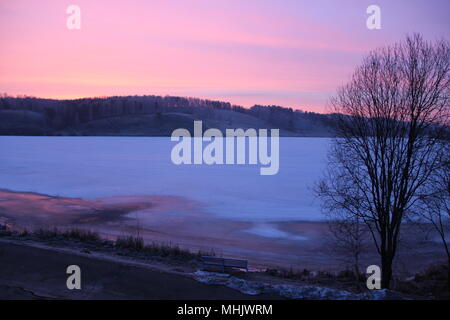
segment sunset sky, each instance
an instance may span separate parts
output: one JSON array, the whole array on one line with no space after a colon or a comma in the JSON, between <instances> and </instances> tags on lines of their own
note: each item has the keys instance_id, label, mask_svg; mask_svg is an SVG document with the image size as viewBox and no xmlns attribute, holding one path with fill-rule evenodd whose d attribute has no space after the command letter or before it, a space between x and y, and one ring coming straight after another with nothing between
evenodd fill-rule
<instances>
[{"instance_id":1,"label":"sunset sky","mask_svg":"<svg viewBox=\"0 0 450 320\"><path fill-rule=\"evenodd\" d=\"M149 94L191 96L228 101L248 107L254 104L273 104L313 111L325 112L327 102L338 86L346 82L355 67L368 50L403 39L407 33L419 32L431 40L441 37L450 38L450 0L327 0L163 0L118 0L0 0L0 91L12 95L22 94L49 98L73 98L93 96ZM381 30L368 30L366 26L366 9L371 3L381 7ZM68 30L66 8L73 3L81 8L81 30Z\"/></svg>"}]
</instances>

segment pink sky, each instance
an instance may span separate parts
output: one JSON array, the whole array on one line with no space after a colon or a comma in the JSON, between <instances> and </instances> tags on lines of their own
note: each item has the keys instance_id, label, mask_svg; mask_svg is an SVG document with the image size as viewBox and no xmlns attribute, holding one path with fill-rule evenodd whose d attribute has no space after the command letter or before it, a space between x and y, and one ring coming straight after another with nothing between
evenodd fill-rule
<instances>
[{"instance_id":1,"label":"pink sky","mask_svg":"<svg viewBox=\"0 0 450 320\"><path fill-rule=\"evenodd\" d=\"M322 112L326 111L327 102L338 86L346 82L357 64L368 50L400 40L408 33L419 32L431 40L440 37L449 37L450 25L447 15L450 10L450 0L354 0L316 0L312 1L292 0L130 0L126 1L102 0L0 0L0 92L55 98L73 98L93 96L149 94L190 96L227 101L248 107L254 104L271 104ZM371 30L366 29L366 8L372 4L380 5L382 15L382 30ZM71 3L81 7L81 30L68 30L66 26L66 9Z\"/></svg>"}]
</instances>

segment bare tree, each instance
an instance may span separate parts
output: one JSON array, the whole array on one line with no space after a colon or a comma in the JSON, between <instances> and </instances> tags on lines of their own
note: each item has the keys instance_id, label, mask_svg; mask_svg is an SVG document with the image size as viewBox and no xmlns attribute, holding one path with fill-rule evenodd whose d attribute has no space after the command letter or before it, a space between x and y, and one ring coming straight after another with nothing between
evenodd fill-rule
<instances>
[{"instance_id":1,"label":"bare tree","mask_svg":"<svg viewBox=\"0 0 450 320\"><path fill-rule=\"evenodd\" d=\"M336 212L328 216L328 223L329 237L327 243L328 248L332 250L334 255L336 255L341 262L354 273L355 279L358 283L361 274L360 263L361 256L367 248L367 228L358 216L345 216L344 212Z\"/></svg>"},{"instance_id":2,"label":"bare tree","mask_svg":"<svg viewBox=\"0 0 450 320\"><path fill-rule=\"evenodd\" d=\"M441 240L447 257L448 283L450 286L450 244L448 238L450 234L450 147L448 143L443 147L447 150L444 151L445 155L442 165L436 171L429 180L428 186L425 191L425 193L420 196L420 206L417 213L421 219L429 223L438 234Z\"/></svg>"},{"instance_id":3,"label":"bare tree","mask_svg":"<svg viewBox=\"0 0 450 320\"><path fill-rule=\"evenodd\" d=\"M449 72L450 50L448 41L443 40L433 43L425 42L418 34L409 37L403 42L371 52L356 70L350 82L338 90L337 96L332 99L332 105L336 114L335 129L337 135L329 154L329 164L327 172L318 189L320 195L324 200L325 207L345 211L348 215L361 218L368 228L381 259L382 279L382 288L389 288L392 276L392 265L396 253L402 222L406 214L416 205L421 189L438 166L443 149L440 145L445 143L441 137L442 131L449 122Z\"/></svg>"}]
</instances>

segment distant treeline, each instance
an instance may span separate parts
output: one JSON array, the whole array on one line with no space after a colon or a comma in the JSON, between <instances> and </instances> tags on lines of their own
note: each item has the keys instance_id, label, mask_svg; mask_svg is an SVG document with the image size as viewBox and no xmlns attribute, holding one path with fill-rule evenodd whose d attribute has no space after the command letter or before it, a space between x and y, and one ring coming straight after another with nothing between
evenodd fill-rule
<instances>
[{"instance_id":1,"label":"distant treeline","mask_svg":"<svg viewBox=\"0 0 450 320\"><path fill-rule=\"evenodd\" d=\"M193 98L166 96L119 96L70 100L60 100L29 97L13 97L5 95L0 98L0 134L7 135L50 135L54 134L65 135L77 134L77 128L85 124L105 119L142 116L149 115L153 117L152 123L162 122L166 121L165 114L180 114L189 115L192 119L201 120L215 119L214 121L245 127L249 120L235 115L239 114L258 119L255 125L261 127L265 125L282 129L289 135L313 135L326 136L330 134L329 126L331 119L330 115L307 112L276 106L266 106L256 105L250 108L246 108L225 102ZM99 135L103 132L96 132L91 135ZM82 134L89 134L85 129ZM65 129L74 129L69 132Z\"/></svg>"}]
</instances>

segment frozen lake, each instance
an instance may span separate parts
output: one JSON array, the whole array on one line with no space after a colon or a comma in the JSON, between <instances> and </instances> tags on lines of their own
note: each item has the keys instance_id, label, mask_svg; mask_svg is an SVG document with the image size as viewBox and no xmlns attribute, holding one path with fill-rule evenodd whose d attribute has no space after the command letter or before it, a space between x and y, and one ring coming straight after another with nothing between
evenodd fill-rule
<instances>
[{"instance_id":1,"label":"frozen lake","mask_svg":"<svg viewBox=\"0 0 450 320\"><path fill-rule=\"evenodd\" d=\"M280 138L280 166L278 174L271 176L263 176L259 174L260 165L174 165L170 157L172 147L177 143L170 141L169 137L4 137L0 139L0 188L16 191L29 191L63 197L79 197L85 199L116 196L167 195L182 196L203 204L209 214L216 215L221 218L244 221L262 222L300 220L321 220L322 216L318 200L314 197L312 189L325 167L326 153L330 140L326 138ZM270 232L262 227L260 233Z\"/></svg>"},{"instance_id":2,"label":"frozen lake","mask_svg":"<svg viewBox=\"0 0 450 320\"><path fill-rule=\"evenodd\" d=\"M280 138L280 164L278 174L270 176L260 175L260 165L174 165L170 157L174 143L167 137L0 137L0 222L21 228L43 227L48 228L82 228L95 231L106 237L125 235L140 235L148 244L154 241L175 244L194 250L214 251L217 255L247 259L254 268L274 266L315 269L336 268L326 250L329 244L325 240L326 224L320 222L325 217L321 214L319 199L315 198L312 189L326 165L326 155L330 140L325 138ZM409 261L417 261L414 250ZM433 257L439 256L433 251Z\"/></svg>"}]
</instances>

